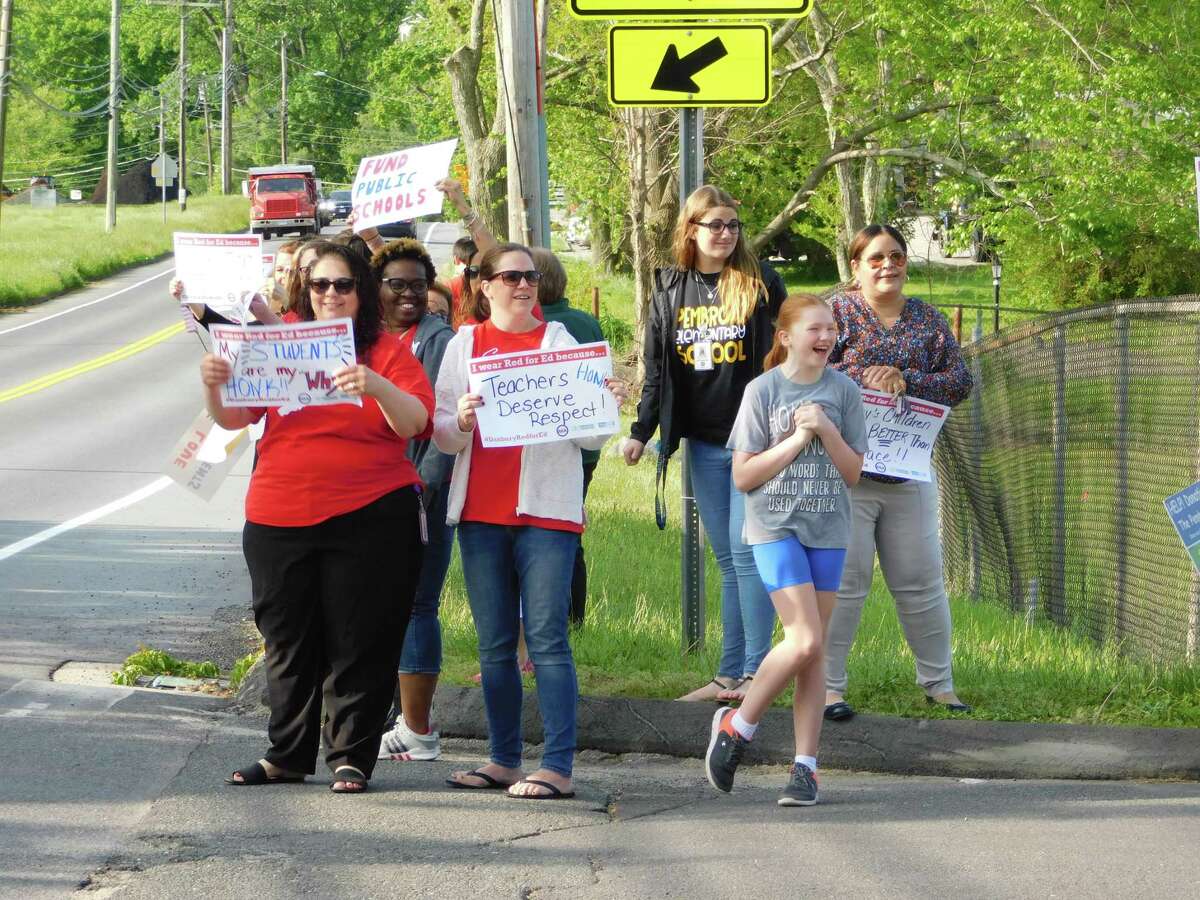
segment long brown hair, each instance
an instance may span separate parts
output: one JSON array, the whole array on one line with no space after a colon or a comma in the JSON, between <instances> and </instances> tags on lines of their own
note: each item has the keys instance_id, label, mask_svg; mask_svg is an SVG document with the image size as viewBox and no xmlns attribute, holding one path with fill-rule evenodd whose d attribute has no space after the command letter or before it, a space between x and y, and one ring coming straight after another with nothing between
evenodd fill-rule
<instances>
[{"instance_id":1,"label":"long brown hair","mask_svg":"<svg viewBox=\"0 0 1200 900\"><path fill-rule=\"evenodd\" d=\"M788 296L781 306L777 317L776 328L771 347L764 360L764 373L786 361L788 349L782 342L781 335L793 327L806 310L818 307L828 310L828 306L817 296L810 294L793 294Z\"/></svg>"},{"instance_id":2,"label":"long brown hair","mask_svg":"<svg viewBox=\"0 0 1200 900\"><path fill-rule=\"evenodd\" d=\"M319 252L331 243L322 237L314 237L297 244L293 251L293 266L291 270L285 287L287 298L282 312L297 311L302 298L307 292L304 276L299 267L300 258L307 249L315 249Z\"/></svg>"},{"instance_id":3,"label":"long brown hair","mask_svg":"<svg viewBox=\"0 0 1200 900\"><path fill-rule=\"evenodd\" d=\"M744 323L749 319L761 297L765 296L766 291L759 264L747 246L744 231L739 231L734 249L719 276L718 285L724 317L731 322ZM695 237L696 225L708 210L720 207L739 208L739 202L726 192L712 185L702 185L690 195L679 214L673 235L673 253L677 266L684 271L695 268L697 249Z\"/></svg>"}]
</instances>

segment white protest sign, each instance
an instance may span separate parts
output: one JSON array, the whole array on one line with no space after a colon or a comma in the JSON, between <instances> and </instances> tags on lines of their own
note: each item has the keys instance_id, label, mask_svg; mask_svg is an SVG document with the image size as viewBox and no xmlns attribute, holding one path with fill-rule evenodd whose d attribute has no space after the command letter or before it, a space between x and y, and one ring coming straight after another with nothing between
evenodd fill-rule
<instances>
[{"instance_id":1,"label":"white protest sign","mask_svg":"<svg viewBox=\"0 0 1200 900\"><path fill-rule=\"evenodd\" d=\"M1194 163L1196 182L1196 191L1198 216L1200 216L1200 156L1194 158Z\"/></svg>"},{"instance_id":2,"label":"white protest sign","mask_svg":"<svg viewBox=\"0 0 1200 900\"><path fill-rule=\"evenodd\" d=\"M484 405L476 411L482 445L489 447L519 446L616 433L620 427L618 403L604 384L613 375L608 343L599 342L552 350L538 350L479 357L469 361L469 387L483 397Z\"/></svg>"},{"instance_id":3,"label":"white protest sign","mask_svg":"<svg viewBox=\"0 0 1200 900\"><path fill-rule=\"evenodd\" d=\"M242 321L251 296L262 288L263 256L261 235L215 235L175 232L174 237L176 276L183 283L182 303L202 303L226 318Z\"/></svg>"},{"instance_id":4,"label":"white protest sign","mask_svg":"<svg viewBox=\"0 0 1200 900\"><path fill-rule=\"evenodd\" d=\"M332 373L355 362L353 320L348 318L264 327L210 326L213 352L232 363L234 373L222 389L222 403L228 407L281 407L292 408L347 403L362 406L361 398L349 395L334 386Z\"/></svg>"},{"instance_id":5,"label":"white protest sign","mask_svg":"<svg viewBox=\"0 0 1200 900\"><path fill-rule=\"evenodd\" d=\"M232 467L250 444L248 430L230 431L218 426L206 411L202 411L177 441L165 471L173 480L202 500L210 500Z\"/></svg>"},{"instance_id":6,"label":"white protest sign","mask_svg":"<svg viewBox=\"0 0 1200 900\"><path fill-rule=\"evenodd\" d=\"M262 255L262 277L268 279L274 278L275 258L274 254L266 253Z\"/></svg>"},{"instance_id":7,"label":"white protest sign","mask_svg":"<svg viewBox=\"0 0 1200 900\"><path fill-rule=\"evenodd\" d=\"M863 389L862 393L869 448L864 458L863 471L926 482L931 481L931 459L934 443L950 411L950 407L924 400L904 398L902 408L898 409L897 400L889 394Z\"/></svg>"},{"instance_id":8,"label":"white protest sign","mask_svg":"<svg viewBox=\"0 0 1200 900\"><path fill-rule=\"evenodd\" d=\"M441 212L443 199L435 184L447 176L457 139L441 142L361 159L352 190L352 198L355 232L366 228Z\"/></svg>"}]
</instances>

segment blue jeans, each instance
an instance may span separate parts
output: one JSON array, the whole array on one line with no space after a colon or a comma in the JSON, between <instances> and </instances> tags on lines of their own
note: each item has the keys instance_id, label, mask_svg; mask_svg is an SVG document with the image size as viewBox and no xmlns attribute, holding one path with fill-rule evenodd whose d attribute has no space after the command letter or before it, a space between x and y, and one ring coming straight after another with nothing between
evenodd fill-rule
<instances>
[{"instance_id":1,"label":"blue jeans","mask_svg":"<svg viewBox=\"0 0 1200 900\"><path fill-rule=\"evenodd\" d=\"M452 555L454 526L446 524L449 482L426 489L424 498L427 503L428 543L425 547L422 567L413 604L413 608L400 659L399 672L403 674L440 674L442 659L442 638L438 614L441 595Z\"/></svg>"},{"instance_id":2,"label":"blue jeans","mask_svg":"<svg viewBox=\"0 0 1200 900\"><path fill-rule=\"evenodd\" d=\"M576 533L529 526L514 527L462 521L457 528L468 597L478 637L483 693L488 722L491 762L511 769L521 766L522 682L516 659L523 601L525 638L530 658L536 668L536 685L545 738L541 767L570 778L576 745L577 678L568 637L568 616L573 568L580 537Z\"/></svg>"},{"instance_id":3,"label":"blue jeans","mask_svg":"<svg viewBox=\"0 0 1200 900\"><path fill-rule=\"evenodd\" d=\"M734 487L732 481L732 451L718 445L688 439L687 449L698 510L722 576L721 611L723 633L722 652L718 673L721 677L734 678L754 674L770 648L775 620L775 611L757 569L752 550L742 539L745 516L745 495Z\"/></svg>"}]
</instances>

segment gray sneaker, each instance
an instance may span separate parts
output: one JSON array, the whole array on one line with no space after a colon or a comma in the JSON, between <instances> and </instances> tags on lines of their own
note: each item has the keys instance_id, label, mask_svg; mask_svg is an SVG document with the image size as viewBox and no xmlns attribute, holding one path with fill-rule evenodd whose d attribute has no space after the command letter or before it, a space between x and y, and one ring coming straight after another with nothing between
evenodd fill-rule
<instances>
[{"instance_id":1,"label":"gray sneaker","mask_svg":"<svg viewBox=\"0 0 1200 900\"><path fill-rule=\"evenodd\" d=\"M794 763L791 772L791 776L782 796L777 801L779 806L811 806L818 803L818 784L815 774L806 765L799 763Z\"/></svg>"},{"instance_id":2,"label":"gray sneaker","mask_svg":"<svg viewBox=\"0 0 1200 900\"><path fill-rule=\"evenodd\" d=\"M385 759L401 761L430 761L438 759L440 755L440 736L436 730L424 735L418 734L408 727L402 714L396 721L394 727L383 735L377 759Z\"/></svg>"}]
</instances>

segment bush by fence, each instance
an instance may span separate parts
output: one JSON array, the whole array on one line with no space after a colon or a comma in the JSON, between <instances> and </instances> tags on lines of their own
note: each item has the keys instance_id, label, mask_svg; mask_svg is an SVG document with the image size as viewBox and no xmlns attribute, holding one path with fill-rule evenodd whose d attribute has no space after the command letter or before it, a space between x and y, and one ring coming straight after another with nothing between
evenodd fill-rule
<instances>
[{"instance_id":1,"label":"bush by fence","mask_svg":"<svg viewBox=\"0 0 1200 900\"><path fill-rule=\"evenodd\" d=\"M952 590L1008 605L1016 614L1039 615L1100 642L1116 642L1125 650L1162 661L1195 660L1200 640L1200 581L1166 514L1163 499L1200 478L1200 295L1128 302L1048 316L966 346L963 351L977 379L973 396L954 411L939 440L936 463L942 490L942 528L946 575Z\"/></svg>"}]
</instances>

